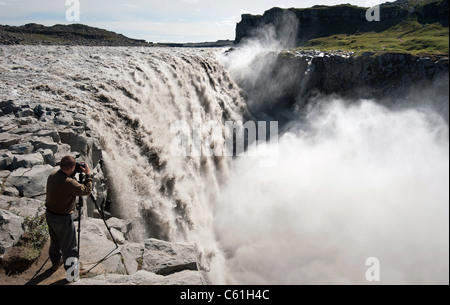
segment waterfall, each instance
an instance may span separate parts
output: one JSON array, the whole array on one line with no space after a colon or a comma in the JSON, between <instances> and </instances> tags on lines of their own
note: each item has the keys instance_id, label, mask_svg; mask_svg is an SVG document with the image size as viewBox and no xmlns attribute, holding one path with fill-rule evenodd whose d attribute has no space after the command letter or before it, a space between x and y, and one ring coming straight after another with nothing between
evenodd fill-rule
<instances>
[{"instance_id":1,"label":"waterfall","mask_svg":"<svg viewBox=\"0 0 450 305\"><path fill-rule=\"evenodd\" d=\"M104 168L107 174L113 214L132 222L131 241L142 241L151 237L170 241L194 243L198 247L200 267L208 271L213 284L367 284L367 262L375 258L381 262L382 284L448 284L449 226L449 159L448 122L427 105L440 98L432 88L419 95L421 103L411 104L412 96L406 96L397 102L405 107L385 107L376 100L346 101L333 97L320 98L302 113L302 119L286 123L272 146L248 142L247 151L253 158L233 158L226 155L198 153L198 142L216 147L227 140L226 122L243 122L249 119L247 102L259 107L259 98L284 88L276 85L284 79L264 78L259 91L254 90L246 97L234 80L250 85L257 72L264 72L266 62L255 67L254 62L263 58L251 49L242 49L224 58L212 49L52 47L0 47L0 57L10 75L0 83L1 94L48 105L84 110L101 141ZM261 167L268 155L278 155L271 167ZM181 151L197 153L180 154L173 149L184 143Z\"/></svg>"},{"instance_id":2,"label":"waterfall","mask_svg":"<svg viewBox=\"0 0 450 305\"><path fill-rule=\"evenodd\" d=\"M46 103L84 108L100 137L103 151L103 161L107 174L113 214L132 221L132 239L137 242L151 237L169 241L192 242L196 244L201 254L200 264L203 269L209 270L213 259L220 261L220 253L215 240L213 225L214 202L220 186L227 178L231 158L216 156L176 156L170 152L171 143L177 135L171 132L171 124L182 121L192 126L194 116L198 116L204 121L214 121L223 126L225 121L242 122L246 106L240 90L217 59L217 50L144 48L40 47L19 47L15 49L4 49L4 56L25 69L29 69L27 85L31 87L38 85L47 88L46 92L33 92L45 96ZM203 128L200 135L201 139L210 136L211 131ZM49 92L55 92L66 99L49 98ZM21 54L20 58L15 56L16 52Z\"/></svg>"}]
</instances>

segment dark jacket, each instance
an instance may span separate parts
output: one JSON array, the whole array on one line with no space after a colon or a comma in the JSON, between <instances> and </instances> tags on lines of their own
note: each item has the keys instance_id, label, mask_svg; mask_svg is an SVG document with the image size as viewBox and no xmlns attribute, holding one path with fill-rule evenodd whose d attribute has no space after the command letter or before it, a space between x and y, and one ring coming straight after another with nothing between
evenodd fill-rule
<instances>
[{"instance_id":1,"label":"dark jacket","mask_svg":"<svg viewBox=\"0 0 450 305\"><path fill-rule=\"evenodd\" d=\"M76 196L89 196L92 191L92 178L87 175L83 185L60 170L54 172L48 177L47 184L47 189L46 206L47 210L53 213L63 215L70 215L74 213L76 202Z\"/></svg>"}]
</instances>

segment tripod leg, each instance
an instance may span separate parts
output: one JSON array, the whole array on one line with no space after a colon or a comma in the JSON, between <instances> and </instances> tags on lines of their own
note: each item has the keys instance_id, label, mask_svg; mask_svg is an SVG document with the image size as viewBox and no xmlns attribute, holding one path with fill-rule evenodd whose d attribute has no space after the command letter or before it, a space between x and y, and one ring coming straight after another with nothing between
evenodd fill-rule
<instances>
[{"instance_id":1,"label":"tripod leg","mask_svg":"<svg viewBox=\"0 0 450 305\"><path fill-rule=\"evenodd\" d=\"M118 244L112 233L112 232L109 226L106 221L104 212L101 210L97 203L97 201L93 196L91 193L91 198L103 221L112 239L115 244L116 248L115 250L119 248ZM103 202L106 200L105 198Z\"/></svg>"}]
</instances>

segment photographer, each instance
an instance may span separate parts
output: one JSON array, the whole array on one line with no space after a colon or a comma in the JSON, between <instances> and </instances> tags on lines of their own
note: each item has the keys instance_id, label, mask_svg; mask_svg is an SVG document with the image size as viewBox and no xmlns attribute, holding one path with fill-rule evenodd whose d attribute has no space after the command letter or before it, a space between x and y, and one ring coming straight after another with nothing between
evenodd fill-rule
<instances>
[{"instance_id":1,"label":"photographer","mask_svg":"<svg viewBox=\"0 0 450 305\"><path fill-rule=\"evenodd\" d=\"M46 218L49 230L51 242L49 252L50 259L53 265L52 270L56 271L68 258L77 257L78 251L76 236L76 230L71 216L74 212L76 205L76 197L89 196L92 191L92 179L90 175L90 167L85 163L77 163L75 159L69 155L61 159L60 170L51 173L47 181L46 214ZM76 172L81 172L87 175L83 185L73 178ZM66 271L70 266L65 266Z\"/></svg>"}]
</instances>

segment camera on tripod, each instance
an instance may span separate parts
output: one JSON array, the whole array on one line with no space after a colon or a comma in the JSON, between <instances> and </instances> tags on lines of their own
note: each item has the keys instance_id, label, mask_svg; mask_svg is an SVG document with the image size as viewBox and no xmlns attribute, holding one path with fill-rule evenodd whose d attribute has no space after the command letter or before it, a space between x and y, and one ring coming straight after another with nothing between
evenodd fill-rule
<instances>
[{"instance_id":1,"label":"camera on tripod","mask_svg":"<svg viewBox=\"0 0 450 305\"><path fill-rule=\"evenodd\" d=\"M79 173L82 174L84 169L86 169L86 163L84 162L77 162L76 165L74 173L75 174Z\"/></svg>"}]
</instances>

